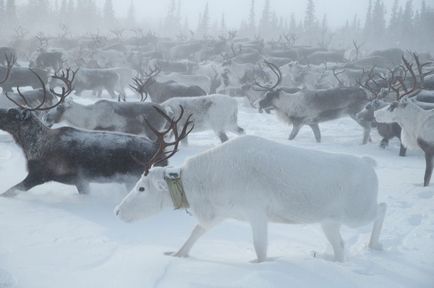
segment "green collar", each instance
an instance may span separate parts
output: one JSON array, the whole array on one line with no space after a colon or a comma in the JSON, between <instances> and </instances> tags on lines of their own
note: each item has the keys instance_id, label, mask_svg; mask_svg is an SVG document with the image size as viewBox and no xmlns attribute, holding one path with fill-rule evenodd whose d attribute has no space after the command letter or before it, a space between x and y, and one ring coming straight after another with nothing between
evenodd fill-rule
<instances>
[{"instance_id":1,"label":"green collar","mask_svg":"<svg viewBox=\"0 0 434 288\"><path fill-rule=\"evenodd\" d=\"M177 171L167 171L165 176L164 177L165 180L168 186L170 195L174 206L175 210L183 208L184 209L188 209L190 206L185 193L182 182L181 177L181 170Z\"/></svg>"}]
</instances>

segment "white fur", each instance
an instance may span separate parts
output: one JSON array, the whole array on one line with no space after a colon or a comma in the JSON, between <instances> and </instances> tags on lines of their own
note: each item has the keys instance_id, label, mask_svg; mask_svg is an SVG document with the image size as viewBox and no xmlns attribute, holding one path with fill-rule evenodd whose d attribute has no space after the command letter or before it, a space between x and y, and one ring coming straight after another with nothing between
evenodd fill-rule
<instances>
[{"instance_id":1,"label":"white fur","mask_svg":"<svg viewBox=\"0 0 434 288\"><path fill-rule=\"evenodd\" d=\"M179 123L182 128L183 125L189 115L192 114L192 119L194 124L194 128L193 132L198 132L210 130L214 131L217 136L228 131L240 134L244 131L237 125L238 105L237 100L225 95L215 94L213 95L190 97L177 97L169 99L161 104L166 110L170 114L176 117L179 113L181 105L185 111L183 120Z\"/></svg>"},{"instance_id":2,"label":"white fur","mask_svg":"<svg viewBox=\"0 0 434 288\"><path fill-rule=\"evenodd\" d=\"M419 138L434 145L434 110L425 110L420 107L411 101L405 99L400 102L396 108L390 111L389 106L375 112L375 117L378 122L389 123L397 122L402 128L401 136L403 145L408 148L413 149L417 149L418 147L417 141Z\"/></svg>"},{"instance_id":3,"label":"white fur","mask_svg":"<svg viewBox=\"0 0 434 288\"><path fill-rule=\"evenodd\" d=\"M339 233L339 225L356 226L375 221L369 247L376 248L380 246L378 242L385 211L386 204L377 204L378 184L372 161L348 155L334 154L292 147L254 136L242 136L187 160L181 168L182 181L191 210L199 222L186 244L174 255L186 257L194 242L209 229L225 219L230 218L249 222L252 228L255 248L259 262L266 260L267 238L267 222L294 224L320 223L335 252L335 260L344 261L344 245ZM173 208L167 185L163 179L166 168L153 168L147 177L142 177L135 187L123 200L116 209L116 214L123 220L128 222L151 216L166 208ZM139 187L145 187L144 193L139 191Z\"/></svg>"},{"instance_id":4,"label":"white fur","mask_svg":"<svg viewBox=\"0 0 434 288\"><path fill-rule=\"evenodd\" d=\"M190 86L198 86L205 90L208 90L211 81L209 77L205 75L192 75L184 74L173 72L174 73L166 74L160 74L159 76L159 80L163 82L170 81L174 81L183 85Z\"/></svg>"},{"instance_id":5,"label":"white fur","mask_svg":"<svg viewBox=\"0 0 434 288\"><path fill-rule=\"evenodd\" d=\"M107 130L135 134L144 135L150 138L154 137L153 133L149 130L144 118L148 118L151 124L156 129L160 129L166 124L166 120L156 118L149 119L158 114L150 104L141 102L134 103L135 109L128 109L131 107L124 107L130 103L113 102L108 100L102 100L90 105L83 105L72 100L72 99L68 99L63 103L65 111L58 120L67 122L73 126L84 129L91 130ZM56 117L57 111L53 110L46 115L46 121L51 123L50 117ZM119 111L115 111L116 107L125 109L124 113L120 114ZM138 129L132 130L133 126Z\"/></svg>"}]
</instances>

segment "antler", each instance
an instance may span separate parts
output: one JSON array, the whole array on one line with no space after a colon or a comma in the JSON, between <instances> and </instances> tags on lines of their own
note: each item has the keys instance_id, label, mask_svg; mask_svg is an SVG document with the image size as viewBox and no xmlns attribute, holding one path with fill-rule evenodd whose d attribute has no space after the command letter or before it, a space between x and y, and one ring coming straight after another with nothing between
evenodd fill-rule
<instances>
[{"instance_id":1,"label":"antler","mask_svg":"<svg viewBox=\"0 0 434 288\"><path fill-rule=\"evenodd\" d=\"M146 123L153 132L157 137L156 143L158 146L157 150L148 162L145 163L139 160L132 155L133 159L145 167L144 175L147 176L151 168L155 165L167 160L173 156L178 150L179 142L185 138L193 130L194 126L192 119L191 121L192 113L188 116L180 132L178 130L178 125L182 119L184 114L184 109L180 104L180 115L176 118L170 118L166 113L156 106L153 106L156 111L164 117L169 123L169 127L165 130L161 132L156 129L145 119ZM166 136L171 132L174 136L174 140L171 142L165 142ZM172 147L168 150L166 149Z\"/></svg>"},{"instance_id":2,"label":"antler","mask_svg":"<svg viewBox=\"0 0 434 288\"><path fill-rule=\"evenodd\" d=\"M15 55L9 55L5 54L6 64L6 72L3 80L0 80L0 84L2 84L6 82L8 80L13 67L15 65L16 61L17 60Z\"/></svg>"},{"instance_id":3,"label":"antler","mask_svg":"<svg viewBox=\"0 0 434 288\"><path fill-rule=\"evenodd\" d=\"M161 71L160 67L157 65L156 65L152 68L151 68L149 72L143 71L143 74L148 78L153 78L157 76Z\"/></svg>"},{"instance_id":4,"label":"antler","mask_svg":"<svg viewBox=\"0 0 434 288\"><path fill-rule=\"evenodd\" d=\"M48 47L48 43L49 39L43 34L45 33L39 32L35 37L39 42L39 48L40 50L44 50Z\"/></svg>"},{"instance_id":5,"label":"antler","mask_svg":"<svg viewBox=\"0 0 434 288\"><path fill-rule=\"evenodd\" d=\"M360 55L360 51L361 47L365 44L364 43L360 44L355 40L353 40L353 45L355 49L356 55L355 61L356 59L357 61Z\"/></svg>"},{"instance_id":6,"label":"antler","mask_svg":"<svg viewBox=\"0 0 434 288\"><path fill-rule=\"evenodd\" d=\"M265 60L264 61L264 62L277 77L277 79L276 83L272 86L266 86L261 84L256 81L254 85L258 87L260 88L258 90L257 88L254 90L263 91L272 91L280 85L282 80L282 75L281 71L278 66L274 64Z\"/></svg>"},{"instance_id":7,"label":"antler","mask_svg":"<svg viewBox=\"0 0 434 288\"><path fill-rule=\"evenodd\" d=\"M132 84L128 85L139 94L141 98L140 99L141 102L145 102L148 97L148 93L146 89L147 80L146 82L138 77L135 77L131 80L133 80L134 84Z\"/></svg>"},{"instance_id":8,"label":"antler","mask_svg":"<svg viewBox=\"0 0 434 288\"><path fill-rule=\"evenodd\" d=\"M371 98L376 99L377 99L379 94L379 91L370 86L370 84L368 83L373 82L378 88L378 85L374 78L376 75L375 71L374 73L375 67L374 65L368 72L363 69L363 70L362 74L360 78L356 80L356 83L361 87L367 90L372 93L373 97ZM367 77L366 82L365 80L362 84L362 79L364 78Z\"/></svg>"},{"instance_id":9,"label":"antler","mask_svg":"<svg viewBox=\"0 0 434 288\"><path fill-rule=\"evenodd\" d=\"M46 87L44 82L41 78L33 69L28 69L37 77L41 84L43 91L43 99L40 104L35 107L30 107L29 103L26 98L21 92L19 87L17 87L17 91L19 96L24 100L25 106L20 104L11 97L5 92L6 97L12 102L19 107L29 111L45 111L50 110L58 106L64 101L66 97L70 95L73 90L72 84L79 69L73 71L69 68L65 70L60 73L55 73L52 77L53 79L57 79L62 81L65 85L62 89L61 93L56 92L53 88L48 89L51 93L59 98L58 102L50 106L43 107L47 99L47 92Z\"/></svg>"},{"instance_id":10,"label":"antler","mask_svg":"<svg viewBox=\"0 0 434 288\"><path fill-rule=\"evenodd\" d=\"M414 59L416 64L419 76L419 84L422 89L424 86L424 81L425 77L430 75L433 74L434 74L434 70L429 71L424 73L423 70L424 67L432 64L434 62L428 62L421 64L418 56L416 53L412 53Z\"/></svg>"},{"instance_id":11,"label":"antler","mask_svg":"<svg viewBox=\"0 0 434 288\"><path fill-rule=\"evenodd\" d=\"M340 87L344 87L345 85L344 83L339 77L340 74L344 73L344 70L340 71L341 72L336 72L336 68L333 68L332 71L334 76L338 82L338 86Z\"/></svg>"},{"instance_id":12,"label":"antler","mask_svg":"<svg viewBox=\"0 0 434 288\"><path fill-rule=\"evenodd\" d=\"M403 56L402 55L402 60L404 64L404 67L403 65L405 75L404 79L399 79L398 81L400 85L399 86L391 85L391 89L396 93L397 99L398 101L405 97L412 97L419 93L422 88L421 87L418 83L417 79L416 74L413 69L413 65L409 63L409 61ZM409 91L407 88L404 84L405 79L407 74L407 70L409 72L412 78L412 87ZM404 88L404 92L402 95L401 92L401 88Z\"/></svg>"},{"instance_id":13,"label":"antler","mask_svg":"<svg viewBox=\"0 0 434 288\"><path fill-rule=\"evenodd\" d=\"M148 95L148 90L149 82L161 72L160 68L157 66L153 67L155 68L151 68L149 72L144 71L143 72L138 74L143 74L142 76L146 79L142 79L138 76L133 78L133 80L134 84L130 85L129 86L134 90L141 96L141 100L139 101L143 102L147 99Z\"/></svg>"}]
</instances>

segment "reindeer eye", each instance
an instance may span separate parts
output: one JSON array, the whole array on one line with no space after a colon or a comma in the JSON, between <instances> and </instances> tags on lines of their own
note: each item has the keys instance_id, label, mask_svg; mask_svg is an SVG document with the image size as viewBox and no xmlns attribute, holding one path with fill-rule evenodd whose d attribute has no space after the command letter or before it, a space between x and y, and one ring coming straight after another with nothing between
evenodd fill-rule
<instances>
[{"instance_id":1,"label":"reindeer eye","mask_svg":"<svg viewBox=\"0 0 434 288\"><path fill-rule=\"evenodd\" d=\"M145 190L145 188L143 187L141 187L137 190L140 192L144 192Z\"/></svg>"}]
</instances>

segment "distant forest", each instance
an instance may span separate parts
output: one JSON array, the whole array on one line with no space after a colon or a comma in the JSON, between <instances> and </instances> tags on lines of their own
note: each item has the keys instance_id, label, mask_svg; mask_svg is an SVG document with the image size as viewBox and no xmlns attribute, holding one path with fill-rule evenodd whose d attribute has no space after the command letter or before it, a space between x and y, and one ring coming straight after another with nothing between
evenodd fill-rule
<instances>
[{"instance_id":1,"label":"distant forest","mask_svg":"<svg viewBox=\"0 0 434 288\"><path fill-rule=\"evenodd\" d=\"M251 0L250 7L246 7L246 17L241 22L239 27L227 27L224 14L217 19L211 18L208 3L204 3L204 8L196 24L190 23L182 13L182 1L172 0L167 9L167 14L162 16L159 23L145 23L135 15L134 4L131 0L127 15L120 17L115 16L112 0L105 0L103 7L98 7L95 0L57 0L53 3L47 0L30 0L25 4L17 6L15 0L0 0L0 35L4 39L32 37L36 35L68 37L73 37L86 34L100 34L118 36L128 32L153 33L158 36L185 39L215 38L236 30L239 37L244 37L283 41L290 45L305 45L344 49L357 45L369 50L393 47L429 52L434 52L434 9L424 1L420 7L416 7L411 0L406 1L402 6L400 1L396 0L391 10L387 12L382 0L370 0L367 11L361 11L362 15L352 15L343 26L337 29L331 29L328 23L327 15L317 15L314 0L307 0L304 18L298 18L289 12L288 17L278 17L271 4L271 0L266 0L261 15L256 15L255 0Z\"/></svg>"}]
</instances>

